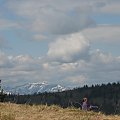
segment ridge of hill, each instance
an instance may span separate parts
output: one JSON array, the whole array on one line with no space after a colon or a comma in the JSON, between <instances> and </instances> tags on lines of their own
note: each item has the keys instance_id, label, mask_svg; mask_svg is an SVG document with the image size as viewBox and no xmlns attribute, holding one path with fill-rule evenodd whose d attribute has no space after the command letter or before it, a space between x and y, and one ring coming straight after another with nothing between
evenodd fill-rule
<instances>
[{"instance_id":1,"label":"ridge of hill","mask_svg":"<svg viewBox=\"0 0 120 120\"><path fill-rule=\"evenodd\" d=\"M30 83L15 87L16 88L5 87L4 89L6 92L14 94L26 95L30 94L29 95L37 93L35 94L37 94L45 92L59 92L57 91L61 92L69 89L69 88L62 86L58 84L49 84L45 82L41 82L43 83Z\"/></svg>"}]
</instances>

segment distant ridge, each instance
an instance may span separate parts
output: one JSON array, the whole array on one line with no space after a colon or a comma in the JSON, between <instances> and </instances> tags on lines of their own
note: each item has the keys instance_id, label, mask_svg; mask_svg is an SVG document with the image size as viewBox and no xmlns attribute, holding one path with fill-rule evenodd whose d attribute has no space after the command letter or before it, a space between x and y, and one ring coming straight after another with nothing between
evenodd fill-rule
<instances>
[{"instance_id":1,"label":"distant ridge","mask_svg":"<svg viewBox=\"0 0 120 120\"><path fill-rule=\"evenodd\" d=\"M38 95L38 93L49 92L60 92L65 91L70 89L65 87L64 87L58 84L48 84L47 82L44 82L40 83L30 83L15 87L16 88L5 87L5 91L13 94L18 94L22 95L33 94L37 93Z\"/></svg>"}]
</instances>

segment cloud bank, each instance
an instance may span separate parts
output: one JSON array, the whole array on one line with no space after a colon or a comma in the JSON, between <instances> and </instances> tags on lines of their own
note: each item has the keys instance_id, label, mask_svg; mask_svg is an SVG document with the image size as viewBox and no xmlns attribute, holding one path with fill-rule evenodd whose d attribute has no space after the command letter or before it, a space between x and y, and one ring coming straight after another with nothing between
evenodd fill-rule
<instances>
[{"instance_id":1,"label":"cloud bank","mask_svg":"<svg viewBox=\"0 0 120 120\"><path fill-rule=\"evenodd\" d=\"M120 29L119 25L111 24L98 24L96 16L99 15L102 22L101 16L112 16L120 15L120 0L104 0L100 1L96 0L46 0L13 0L11 1L6 1L2 3L2 7L0 7L0 45L1 49L0 56L0 79L2 79L4 84L10 85L14 85L14 86L30 82L38 82L47 81L51 83L58 83L66 85L75 86L82 86L85 84L92 84L112 82L120 80L120 55L115 56L110 53L106 53L98 49L93 49L92 45L97 43L99 47L99 41L108 45L120 45L119 37L120 39ZM32 41L36 42L36 40L40 41L39 44L44 41L46 41L48 45L48 51L42 56L36 58L31 56L26 53L16 55L8 54L1 48L7 45L6 44L3 38L9 35L7 39L8 42L15 41L16 39L20 40L20 33L18 36L18 32L24 34L25 40L29 42ZM24 49L22 45L20 49ZM31 52L34 51L31 47ZM16 38L13 41L12 38ZM36 52L40 52L38 49ZM116 49L117 52L120 51ZM26 44L26 48L28 47Z\"/></svg>"},{"instance_id":2,"label":"cloud bank","mask_svg":"<svg viewBox=\"0 0 120 120\"><path fill-rule=\"evenodd\" d=\"M49 57L47 55L46 58L34 58L30 56L26 55L12 56L8 56L4 53L0 53L0 77L3 81L4 84L15 85L13 86L18 85L35 81L38 82L47 81L50 83L58 83L69 86L82 86L85 84L91 85L92 84L106 83L109 82L119 81L120 75L119 73L120 69L120 57L114 57L110 54L108 54L104 53L99 50L92 52L91 53L89 49L88 51L90 52L89 56L89 60L84 59L81 57L77 57L77 60L67 61L72 59L72 55L73 51L68 51L72 54L68 54L68 58L64 58L64 62L63 63L63 58L61 54L58 55L60 56L54 56L59 58L61 60L55 60L57 59L51 61L47 58ZM80 50L80 53L85 51ZM50 55L53 54L52 51ZM58 50L60 49L59 47ZM86 55L88 54L83 54ZM45 61L43 60L46 59Z\"/></svg>"}]
</instances>

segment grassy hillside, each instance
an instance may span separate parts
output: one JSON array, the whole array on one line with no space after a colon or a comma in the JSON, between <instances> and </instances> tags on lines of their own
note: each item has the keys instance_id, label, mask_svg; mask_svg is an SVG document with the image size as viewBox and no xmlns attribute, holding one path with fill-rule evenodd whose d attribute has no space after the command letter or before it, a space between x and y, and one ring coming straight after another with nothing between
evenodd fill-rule
<instances>
[{"instance_id":1,"label":"grassy hillside","mask_svg":"<svg viewBox=\"0 0 120 120\"><path fill-rule=\"evenodd\" d=\"M72 106L76 107L77 108L81 107L80 104L82 104L82 101L84 97L87 97L88 99L88 104L91 105L95 105L99 107L99 111L101 111L106 114L108 115L113 114L120 114L120 84L119 82L117 83L111 83L99 85L93 85L90 87L89 88L86 84L84 87L80 88L75 88L75 89L62 92L48 93L47 92L43 93L38 93L30 95L9 95L4 97L6 98L2 101L10 102L9 101L13 103L14 102L18 104L24 104L26 103L31 105L33 104L37 104L39 105L44 104L53 105L58 105L64 108L66 108Z\"/></svg>"},{"instance_id":2,"label":"grassy hillside","mask_svg":"<svg viewBox=\"0 0 120 120\"><path fill-rule=\"evenodd\" d=\"M0 103L0 120L120 120L120 116L106 116L100 113L89 112L85 112L78 109L72 108L68 108L64 109L58 106L53 106L55 105L50 106L44 105L32 105L34 106L26 105L21 105L9 103Z\"/></svg>"}]
</instances>

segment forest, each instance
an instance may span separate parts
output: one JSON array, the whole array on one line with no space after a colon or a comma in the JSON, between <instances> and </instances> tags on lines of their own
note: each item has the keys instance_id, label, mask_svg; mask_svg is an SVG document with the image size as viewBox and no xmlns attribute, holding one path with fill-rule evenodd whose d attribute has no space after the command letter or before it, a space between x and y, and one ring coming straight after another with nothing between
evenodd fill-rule
<instances>
[{"instance_id":1,"label":"forest","mask_svg":"<svg viewBox=\"0 0 120 120\"><path fill-rule=\"evenodd\" d=\"M88 85L84 85L84 87L76 88L74 88L74 89L62 92L48 93L47 92L43 93L38 93L40 94L35 93L32 95L7 95L5 96L3 101L8 102L12 102L18 104L28 104L32 105L36 104L37 105L42 104L46 105L45 104L49 106L50 105L58 105L64 108L71 107L81 108L82 99L85 97L89 98L88 99L88 102L89 104L94 106L98 106L98 109L94 109L94 111L100 111L106 114L120 114L120 82L116 82L118 83L113 83L103 84L99 85L99 84L88 87Z\"/></svg>"}]
</instances>

